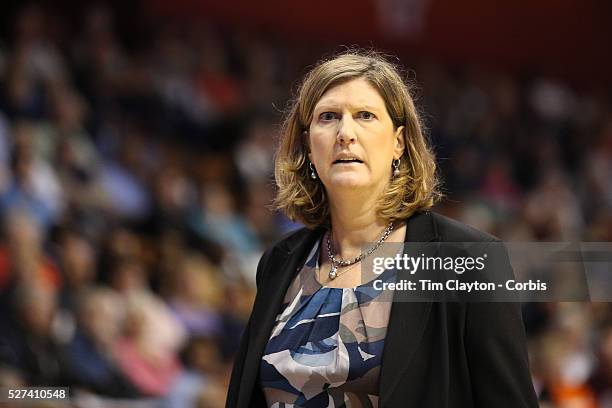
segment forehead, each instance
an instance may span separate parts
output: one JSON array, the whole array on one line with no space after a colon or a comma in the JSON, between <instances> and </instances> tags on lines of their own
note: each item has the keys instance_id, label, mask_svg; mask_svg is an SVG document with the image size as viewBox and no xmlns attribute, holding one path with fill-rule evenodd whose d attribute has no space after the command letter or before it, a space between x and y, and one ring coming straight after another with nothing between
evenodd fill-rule
<instances>
[{"instance_id":1,"label":"forehead","mask_svg":"<svg viewBox=\"0 0 612 408\"><path fill-rule=\"evenodd\" d=\"M351 107L370 107L380 109L385 109L385 104L384 100L376 88L370 82L363 78L357 78L332 86L326 91L315 105L315 109L326 106L334 106L339 105Z\"/></svg>"}]
</instances>

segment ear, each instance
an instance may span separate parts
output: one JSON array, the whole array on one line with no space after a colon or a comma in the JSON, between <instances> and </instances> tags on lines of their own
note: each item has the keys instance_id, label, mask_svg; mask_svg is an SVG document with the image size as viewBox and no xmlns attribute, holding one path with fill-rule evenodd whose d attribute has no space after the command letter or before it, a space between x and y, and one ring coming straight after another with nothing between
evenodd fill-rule
<instances>
[{"instance_id":1,"label":"ear","mask_svg":"<svg viewBox=\"0 0 612 408\"><path fill-rule=\"evenodd\" d=\"M398 159L403 155L405 148L404 126L400 126L395 130L394 137L395 142L394 151L394 159Z\"/></svg>"}]
</instances>

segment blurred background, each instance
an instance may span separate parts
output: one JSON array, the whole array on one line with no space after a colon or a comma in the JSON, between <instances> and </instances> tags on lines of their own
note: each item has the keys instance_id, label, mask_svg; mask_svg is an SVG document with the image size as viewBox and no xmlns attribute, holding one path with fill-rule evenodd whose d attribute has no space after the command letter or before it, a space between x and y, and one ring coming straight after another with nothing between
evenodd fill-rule
<instances>
[{"instance_id":1,"label":"blurred background","mask_svg":"<svg viewBox=\"0 0 612 408\"><path fill-rule=\"evenodd\" d=\"M392 0L281 2L195 1L191 0L89 3L60 0L52 3L2 2L0 31L0 385L70 385L77 406L223 407L235 351L255 296L254 271L263 249L297 225L267 207L274 195L273 158L281 118L303 73L322 57L355 45L391 53L406 70L438 157L446 198L435 210L511 241L612 241L612 3L603 0L515 1L505 5L483 0ZM524 310L533 380L543 408L612 408L612 306L607 303L525 303Z\"/></svg>"}]
</instances>

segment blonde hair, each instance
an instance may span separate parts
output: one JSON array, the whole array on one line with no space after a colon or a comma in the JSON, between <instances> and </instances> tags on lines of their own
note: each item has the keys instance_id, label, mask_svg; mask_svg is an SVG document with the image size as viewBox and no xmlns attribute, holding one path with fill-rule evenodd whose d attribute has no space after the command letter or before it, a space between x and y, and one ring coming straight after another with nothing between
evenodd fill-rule
<instances>
[{"instance_id":1,"label":"blonde hair","mask_svg":"<svg viewBox=\"0 0 612 408\"><path fill-rule=\"evenodd\" d=\"M404 125L405 150L401 158L400 175L392 178L377 204L377 215L388 222L408 218L417 210L431 208L439 196L435 157L424 134L423 127L408 86L402 79L397 68L375 51L349 51L320 62L305 76L282 126L279 146L275 160L275 178L278 190L274 203L275 207L283 211L292 220L302 222L306 227L330 226L329 207L323 184L318 180L311 179L308 163L308 148L305 135L312 119L314 107L326 91L336 85L358 78L363 78L376 88L384 100L395 129Z\"/></svg>"}]
</instances>

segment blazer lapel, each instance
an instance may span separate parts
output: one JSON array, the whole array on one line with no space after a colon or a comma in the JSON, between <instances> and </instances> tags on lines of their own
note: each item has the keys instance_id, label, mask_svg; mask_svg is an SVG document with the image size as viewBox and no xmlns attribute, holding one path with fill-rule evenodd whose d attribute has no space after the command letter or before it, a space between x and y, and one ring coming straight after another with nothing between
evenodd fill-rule
<instances>
[{"instance_id":1,"label":"blazer lapel","mask_svg":"<svg viewBox=\"0 0 612 408\"><path fill-rule=\"evenodd\" d=\"M391 309L383 354L380 379L380 406L384 407L389 401L403 374L408 368L423 334L432 306L432 302L411 302L399 299L399 291L395 291L393 295L393 303ZM437 240L437 232L433 218L429 212L415 213L407 222L407 233L405 242L410 243L429 242ZM427 250L433 249L428 246Z\"/></svg>"},{"instance_id":2,"label":"blazer lapel","mask_svg":"<svg viewBox=\"0 0 612 408\"><path fill-rule=\"evenodd\" d=\"M287 290L293 279L304 263L309 251L322 234L322 229L315 230L307 230L303 233L298 233L295 237L274 248L262 276L262 280L251 317L251 329L248 346L248 351L244 365L243 375L237 403L238 407L250 407L251 396L258 377L259 367L262 357L276 318Z\"/></svg>"}]
</instances>

